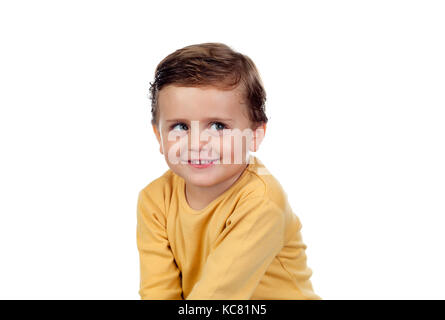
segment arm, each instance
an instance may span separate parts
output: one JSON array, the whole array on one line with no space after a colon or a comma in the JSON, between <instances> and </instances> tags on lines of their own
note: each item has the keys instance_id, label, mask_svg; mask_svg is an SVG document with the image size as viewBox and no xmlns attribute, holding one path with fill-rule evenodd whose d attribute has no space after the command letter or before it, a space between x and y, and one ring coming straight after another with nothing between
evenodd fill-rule
<instances>
[{"instance_id":1,"label":"arm","mask_svg":"<svg viewBox=\"0 0 445 320\"><path fill-rule=\"evenodd\" d=\"M162 300L182 300L182 288L181 284L180 273L173 256L166 233L166 218L159 206L151 198L147 193L142 190L139 194L138 198L137 213L137 245L139 253L140 263L140 288L139 292L141 299Z\"/></svg>"},{"instance_id":2,"label":"arm","mask_svg":"<svg viewBox=\"0 0 445 320\"><path fill-rule=\"evenodd\" d=\"M191 300L217 299L226 300L249 300L271 262L283 247L284 239L284 215L275 203L262 197L256 197L243 200L243 202L239 204L226 223L226 227L216 241L215 246L208 257L199 281L195 285L186 299Z\"/></svg>"}]
</instances>

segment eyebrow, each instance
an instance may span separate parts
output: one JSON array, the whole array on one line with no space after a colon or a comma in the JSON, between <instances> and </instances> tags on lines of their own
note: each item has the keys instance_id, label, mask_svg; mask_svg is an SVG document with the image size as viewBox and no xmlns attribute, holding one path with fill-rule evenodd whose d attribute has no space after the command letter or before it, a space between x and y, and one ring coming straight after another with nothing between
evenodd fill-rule
<instances>
[{"instance_id":1,"label":"eyebrow","mask_svg":"<svg viewBox=\"0 0 445 320\"><path fill-rule=\"evenodd\" d=\"M201 120L206 121L223 121L230 122L233 120L229 118L223 118L211 117L209 118L205 118ZM187 122L190 120L186 119L179 118L177 119L167 119L166 122Z\"/></svg>"}]
</instances>

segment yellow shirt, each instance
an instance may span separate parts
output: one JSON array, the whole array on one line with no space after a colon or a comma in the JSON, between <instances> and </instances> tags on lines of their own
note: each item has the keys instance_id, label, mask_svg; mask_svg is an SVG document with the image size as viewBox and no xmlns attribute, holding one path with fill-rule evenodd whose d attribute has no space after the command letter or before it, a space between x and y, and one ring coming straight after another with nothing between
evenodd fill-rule
<instances>
[{"instance_id":1,"label":"yellow shirt","mask_svg":"<svg viewBox=\"0 0 445 320\"><path fill-rule=\"evenodd\" d=\"M142 189L138 195L137 216L137 244L140 261L140 299L163 300L212 300L216 299L227 300L272 300L321 299L313 290L310 278L313 272L306 264L305 246L300 232L302 224L289 205L286 194L279 183L256 156L251 155L249 164L235 183L202 210L191 209L185 198L185 180L170 169Z\"/></svg>"}]
</instances>

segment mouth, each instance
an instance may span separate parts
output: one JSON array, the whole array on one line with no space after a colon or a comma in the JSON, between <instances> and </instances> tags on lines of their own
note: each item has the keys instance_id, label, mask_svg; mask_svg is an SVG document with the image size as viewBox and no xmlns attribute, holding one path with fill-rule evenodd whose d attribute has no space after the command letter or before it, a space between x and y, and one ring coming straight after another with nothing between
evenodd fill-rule
<instances>
[{"instance_id":1,"label":"mouth","mask_svg":"<svg viewBox=\"0 0 445 320\"><path fill-rule=\"evenodd\" d=\"M207 160L201 159L199 160L188 160L188 164L195 168L207 168L215 164L218 160L219 159Z\"/></svg>"}]
</instances>

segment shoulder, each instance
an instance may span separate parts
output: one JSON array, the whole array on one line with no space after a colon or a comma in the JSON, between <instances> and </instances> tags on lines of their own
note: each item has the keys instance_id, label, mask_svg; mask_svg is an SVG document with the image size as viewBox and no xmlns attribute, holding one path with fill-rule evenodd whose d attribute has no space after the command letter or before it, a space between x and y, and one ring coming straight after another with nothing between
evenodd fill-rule
<instances>
[{"instance_id":1,"label":"shoulder","mask_svg":"<svg viewBox=\"0 0 445 320\"><path fill-rule=\"evenodd\" d=\"M163 211L165 201L166 197L169 197L172 191L175 178L171 169L167 169L163 174L146 185L140 190L138 196L138 200L140 204L145 204L155 206Z\"/></svg>"},{"instance_id":2,"label":"shoulder","mask_svg":"<svg viewBox=\"0 0 445 320\"><path fill-rule=\"evenodd\" d=\"M301 229L301 222L298 216L294 214L288 200L288 196L281 184L258 158L254 156L254 162L248 167L249 173L246 185L243 189L245 189L239 202L235 211L240 210L238 213L242 215L252 215L257 217L264 217L268 220L273 220L282 223L286 233L286 241L294 235L296 230Z\"/></svg>"},{"instance_id":3,"label":"shoulder","mask_svg":"<svg viewBox=\"0 0 445 320\"><path fill-rule=\"evenodd\" d=\"M147 194L154 193L158 193L162 191L171 181L172 177L172 173L171 169L168 169L160 176L144 186L140 191L140 193L149 193Z\"/></svg>"},{"instance_id":4,"label":"shoulder","mask_svg":"<svg viewBox=\"0 0 445 320\"><path fill-rule=\"evenodd\" d=\"M288 207L287 195L279 181L275 178L257 156L252 156L252 161L246 170L248 170L249 174L244 189L243 195L244 200L263 199L263 202L271 202L273 206L285 212Z\"/></svg>"}]
</instances>

